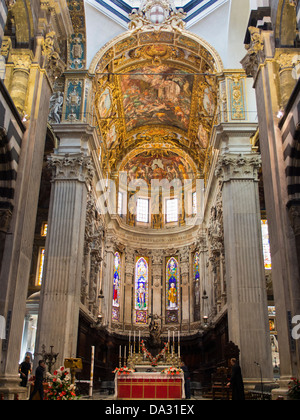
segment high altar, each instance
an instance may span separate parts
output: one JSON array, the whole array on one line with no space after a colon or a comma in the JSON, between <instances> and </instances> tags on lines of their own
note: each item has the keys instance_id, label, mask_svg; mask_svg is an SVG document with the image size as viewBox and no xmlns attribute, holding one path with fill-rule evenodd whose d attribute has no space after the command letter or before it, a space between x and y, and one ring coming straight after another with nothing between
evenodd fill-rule
<instances>
[{"instance_id":1,"label":"high altar","mask_svg":"<svg viewBox=\"0 0 300 420\"><path fill-rule=\"evenodd\" d=\"M163 400L176 400L185 398L185 383L183 371L180 368L182 364L180 353L180 336L178 332L177 351L176 350L175 338L173 333L172 347L169 333L167 343L164 343L164 347L158 354L158 350L161 342L160 332L155 321L150 324L150 339L148 342L157 355L153 356L147 348L145 342L141 338L139 333L137 349L136 348L136 338L134 333L133 341L131 345L131 335L129 338L129 355L126 359L126 347L124 350L124 356L123 361L125 367L121 367L122 363L122 349L120 346L119 363L119 367L115 371L115 398L121 400L140 399Z\"/></svg>"}]
</instances>

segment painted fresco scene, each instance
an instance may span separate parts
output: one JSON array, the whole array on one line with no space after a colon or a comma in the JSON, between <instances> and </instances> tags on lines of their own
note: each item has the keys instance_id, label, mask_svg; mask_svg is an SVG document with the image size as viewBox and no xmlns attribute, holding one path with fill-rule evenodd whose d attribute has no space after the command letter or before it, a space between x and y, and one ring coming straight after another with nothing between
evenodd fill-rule
<instances>
[{"instance_id":1,"label":"painted fresco scene","mask_svg":"<svg viewBox=\"0 0 300 420\"><path fill-rule=\"evenodd\" d=\"M161 180L165 179L170 182L177 178L183 183L184 180L191 179L193 178L193 171L187 160L173 152L169 151L155 150L149 150L135 156L126 164L123 170L128 173L128 183L136 179L141 179L147 182L149 187L153 179Z\"/></svg>"},{"instance_id":2,"label":"painted fresco scene","mask_svg":"<svg viewBox=\"0 0 300 420\"><path fill-rule=\"evenodd\" d=\"M121 86L123 97L124 115L125 115L127 131L146 125L157 124L170 125L186 131L188 130L192 95L194 76L177 69L165 65L144 67L127 74L121 76Z\"/></svg>"}]
</instances>

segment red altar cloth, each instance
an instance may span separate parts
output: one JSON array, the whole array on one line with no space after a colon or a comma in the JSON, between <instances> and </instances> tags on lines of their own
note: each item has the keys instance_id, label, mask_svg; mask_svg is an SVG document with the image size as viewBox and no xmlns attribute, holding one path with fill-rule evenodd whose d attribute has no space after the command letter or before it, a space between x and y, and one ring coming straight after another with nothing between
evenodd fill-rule
<instances>
[{"instance_id":1,"label":"red altar cloth","mask_svg":"<svg viewBox=\"0 0 300 420\"><path fill-rule=\"evenodd\" d=\"M159 373L135 373L128 375L116 375L116 392L115 397L118 399L134 399L138 400L142 399L161 400L176 400L184 398L184 379L183 375L178 375L174 376L170 375L163 375Z\"/></svg>"}]
</instances>

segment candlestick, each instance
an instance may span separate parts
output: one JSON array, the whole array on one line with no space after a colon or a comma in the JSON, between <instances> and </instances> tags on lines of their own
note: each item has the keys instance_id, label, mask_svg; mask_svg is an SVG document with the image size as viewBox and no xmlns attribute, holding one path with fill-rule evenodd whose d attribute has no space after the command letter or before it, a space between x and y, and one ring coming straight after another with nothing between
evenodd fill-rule
<instances>
[{"instance_id":1,"label":"candlestick","mask_svg":"<svg viewBox=\"0 0 300 420\"><path fill-rule=\"evenodd\" d=\"M139 349L138 352L140 355L140 351L141 337L141 333L139 330L139 334L138 349Z\"/></svg>"}]
</instances>

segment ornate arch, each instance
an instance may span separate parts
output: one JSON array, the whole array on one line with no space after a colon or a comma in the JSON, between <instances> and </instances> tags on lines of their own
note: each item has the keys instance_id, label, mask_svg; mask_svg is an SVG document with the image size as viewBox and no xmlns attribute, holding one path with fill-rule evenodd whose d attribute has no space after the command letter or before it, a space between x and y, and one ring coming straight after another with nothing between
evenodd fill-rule
<instances>
[{"instance_id":1,"label":"ornate arch","mask_svg":"<svg viewBox=\"0 0 300 420\"><path fill-rule=\"evenodd\" d=\"M104 169L109 173L116 172L134 153L137 148L160 143L164 143L181 150L183 155L190 157L198 169L194 172L202 176L208 151L210 136L216 117L218 99L218 77L223 71L223 64L217 52L204 40L180 27L178 28L168 23L163 29L151 30L150 25L139 28L132 24L132 17L129 31L115 38L104 46L95 56L89 68L90 75L94 78L92 107L103 142Z\"/></svg>"}]
</instances>

